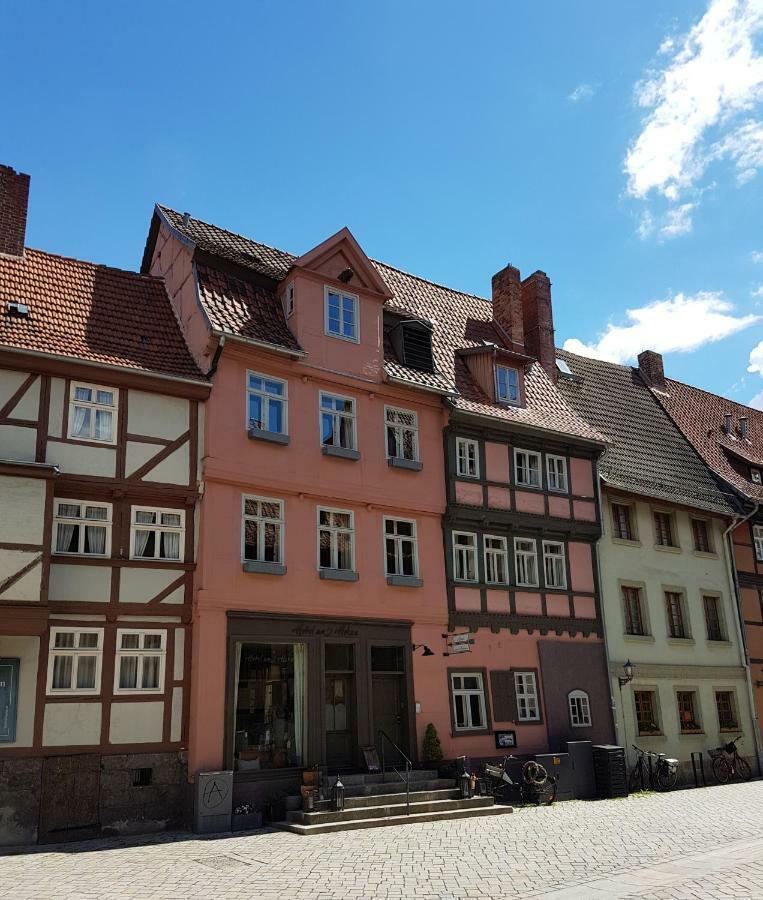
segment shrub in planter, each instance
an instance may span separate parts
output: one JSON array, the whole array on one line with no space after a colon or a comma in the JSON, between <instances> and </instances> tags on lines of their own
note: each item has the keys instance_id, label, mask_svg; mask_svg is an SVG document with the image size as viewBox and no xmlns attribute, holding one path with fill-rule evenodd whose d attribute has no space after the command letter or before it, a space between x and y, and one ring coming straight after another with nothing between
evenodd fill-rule
<instances>
[{"instance_id":1,"label":"shrub in planter","mask_svg":"<svg viewBox=\"0 0 763 900\"><path fill-rule=\"evenodd\" d=\"M426 727L423 743L423 757L426 762L440 762L443 758L443 752L436 728L431 722Z\"/></svg>"}]
</instances>

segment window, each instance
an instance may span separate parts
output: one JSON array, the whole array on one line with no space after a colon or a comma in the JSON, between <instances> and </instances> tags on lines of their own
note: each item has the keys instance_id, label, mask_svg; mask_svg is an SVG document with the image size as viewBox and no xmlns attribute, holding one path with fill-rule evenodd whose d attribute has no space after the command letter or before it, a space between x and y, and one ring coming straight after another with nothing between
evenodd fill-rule
<instances>
[{"instance_id":1,"label":"window","mask_svg":"<svg viewBox=\"0 0 763 900\"><path fill-rule=\"evenodd\" d=\"M283 501L277 499L243 496L243 561L266 562L279 564L283 562L283 534L284 530L283 511Z\"/></svg>"},{"instance_id":2,"label":"window","mask_svg":"<svg viewBox=\"0 0 763 900\"><path fill-rule=\"evenodd\" d=\"M389 518L384 517L386 574L417 577L418 573L417 538L415 521Z\"/></svg>"},{"instance_id":3,"label":"window","mask_svg":"<svg viewBox=\"0 0 763 900\"><path fill-rule=\"evenodd\" d=\"M679 592L665 591L665 599L668 622L669 637L682 639L688 637L685 625L683 611L682 595Z\"/></svg>"},{"instance_id":4,"label":"window","mask_svg":"<svg viewBox=\"0 0 763 900\"><path fill-rule=\"evenodd\" d=\"M534 672L516 672L514 675L518 717L518 721L539 721L540 717L537 692L536 678Z\"/></svg>"},{"instance_id":5,"label":"window","mask_svg":"<svg viewBox=\"0 0 763 900\"><path fill-rule=\"evenodd\" d=\"M174 509L159 509L139 507L132 507L131 540L131 559L153 559L173 561L181 561L184 557L185 511Z\"/></svg>"},{"instance_id":6,"label":"window","mask_svg":"<svg viewBox=\"0 0 763 900\"><path fill-rule=\"evenodd\" d=\"M543 541L544 574L546 587L561 588L566 588L566 569L565 548L563 543L557 542Z\"/></svg>"},{"instance_id":7,"label":"window","mask_svg":"<svg viewBox=\"0 0 763 900\"><path fill-rule=\"evenodd\" d=\"M318 508L318 560L319 568L326 569L354 570L354 517L352 512L346 511Z\"/></svg>"},{"instance_id":8,"label":"window","mask_svg":"<svg viewBox=\"0 0 763 900\"><path fill-rule=\"evenodd\" d=\"M736 711L735 700L733 691L723 690L715 692L715 698L719 727L721 731L734 731L738 730L738 721Z\"/></svg>"},{"instance_id":9,"label":"window","mask_svg":"<svg viewBox=\"0 0 763 900\"><path fill-rule=\"evenodd\" d=\"M479 477L478 445L477 441L463 438L456 438L457 473L459 476L477 478Z\"/></svg>"},{"instance_id":10,"label":"window","mask_svg":"<svg viewBox=\"0 0 763 900\"><path fill-rule=\"evenodd\" d=\"M703 598L703 602L707 635L707 639L711 641L724 641L724 635L721 618L720 605L720 598L716 596L706 595Z\"/></svg>"},{"instance_id":11,"label":"window","mask_svg":"<svg viewBox=\"0 0 763 900\"><path fill-rule=\"evenodd\" d=\"M56 553L99 556L109 556L111 548L111 520L112 504L92 503L67 499L55 501L54 529L54 545Z\"/></svg>"},{"instance_id":12,"label":"window","mask_svg":"<svg viewBox=\"0 0 763 900\"><path fill-rule=\"evenodd\" d=\"M537 546L535 541L530 539L514 538L516 577L517 586L538 587Z\"/></svg>"},{"instance_id":13,"label":"window","mask_svg":"<svg viewBox=\"0 0 763 900\"><path fill-rule=\"evenodd\" d=\"M100 689L103 629L86 628L72 629L52 627L50 631L50 644L47 687L47 694L67 693L72 694L82 694L97 693Z\"/></svg>"},{"instance_id":14,"label":"window","mask_svg":"<svg viewBox=\"0 0 763 900\"><path fill-rule=\"evenodd\" d=\"M547 455L546 459L548 488L550 491L563 492L568 492L567 461L565 457L553 455Z\"/></svg>"},{"instance_id":15,"label":"window","mask_svg":"<svg viewBox=\"0 0 763 900\"><path fill-rule=\"evenodd\" d=\"M340 447L344 449L356 449L355 418L355 400L353 399L320 392L321 438L321 443L326 446Z\"/></svg>"},{"instance_id":16,"label":"window","mask_svg":"<svg viewBox=\"0 0 763 900\"><path fill-rule=\"evenodd\" d=\"M763 526L755 525L753 528L753 535L756 560L763 563Z\"/></svg>"},{"instance_id":17,"label":"window","mask_svg":"<svg viewBox=\"0 0 763 900\"><path fill-rule=\"evenodd\" d=\"M645 635L646 633L642 609L641 589L637 587L623 586L622 591L625 615L626 633L630 635Z\"/></svg>"},{"instance_id":18,"label":"window","mask_svg":"<svg viewBox=\"0 0 763 900\"><path fill-rule=\"evenodd\" d=\"M670 513L655 511L654 518L656 544L660 546L674 547L673 528L672 517Z\"/></svg>"},{"instance_id":19,"label":"window","mask_svg":"<svg viewBox=\"0 0 763 900\"><path fill-rule=\"evenodd\" d=\"M631 520L631 507L627 505L618 503L612 503L613 536L617 539L631 541L635 540Z\"/></svg>"},{"instance_id":20,"label":"window","mask_svg":"<svg viewBox=\"0 0 763 900\"><path fill-rule=\"evenodd\" d=\"M342 293L326 286L325 291L325 333L334 337L355 342L359 342L358 303L357 296Z\"/></svg>"},{"instance_id":21,"label":"window","mask_svg":"<svg viewBox=\"0 0 763 900\"><path fill-rule=\"evenodd\" d=\"M499 365L495 367L496 377L496 389L497 401L512 404L518 404L520 399L519 386L519 374L518 369Z\"/></svg>"},{"instance_id":22,"label":"window","mask_svg":"<svg viewBox=\"0 0 763 900\"><path fill-rule=\"evenodd\" d=\"M696 696L694 691L678 691L676 695L680 728L681 733L693 733L701 731L701 729L696 712Z\"/></svg>"},{"instance_id":23,"label":"window","mask_svg":"<svg viewBox=\"0 0 763 900\"><path fill-rule=\"evenodd\" d=\"M164 671L166 647L166 631L151 631L121 629L117 630L117 645L114 686L114 693L161 693L164 686Z\"/></svg>"},{"instance_id":24,"label":"window","mask_svg":"<svg viewBox=\"0 0 763 900\"><path fill-rule=\"evenodd\" d=\"M247 372L247 424L249 429L265 431L280 434L288 434L287 412L288 404L288 390L287 381L252 372Z\"/></svg>"},{"instance_id":25,"label":"window","mask_svg":"<svg viewBox=\"0 0 763 900\"><path fill-rule=\"evenodd\" d=\"M637 728L639 735L657 734L660 733L660 728L657 722L656 709L656 699L653 691L634 691L634 701L636 713Z\"/></svg>"},{"instance_id":26,"label":"window","mask_svg":"<svg viewBox=\"0 0 763 900\"><path fill-rule=\"evenodd\" d=\"M589 699L588 694L581 690L573 690L568 695L568 702L569 706L570 722L573 727L590 727L592 724Z\"/></svg>"},{"instance_id":27,"label":"window","mask_svg":"<svg viewBox=\"0 0 763 900\"><path fill-rule=\"evenodd\" d=\"M472 533L453 532L453 553L454 579L462 581L477 581L477 535Z\"/></svg>"},{"instance_id":28,"label":"window","mask_svg":"<svg viewBox=\"0 0 763 900\"><path fill-rule=\"evenodd\" d=\"M507 541L505 537L484 535L484 555L486 582L490 584L508 584L508 562Z\"/></svg>"},{"instance_id":29,"label":"window","mask_svg":"<svg viewBox=\"0 0 763 900\"><path fill-rule=\"evenodd\" d=\"M294 311L294 300L295 294L294 283L292 282L287 285L284 296L285 314L287 319L290 318Z\"/></svg>"},{"instance_id":30,"label":"window","mask_svg":"<svg viewBox=\"0 0 763 900\"><path fill-rule=\"evenodd\" d=\"M710 541L710 537L707 520L692 518L691 521L694 546L694 550L700 552L708 553L712 552L712 547Z\"/></svg>"},{"instance_id":31,"label":"window","mask_svg":"<svg viewBox=\"0 0 763 900\"><path fill-rule=\"evenodd\" d=\"M114 443L115 439L115 421L117 409L116 393L113 388L81 383L72 383L71 388L69 410L69 439Z\"/></svg>"},{"instance_id":32,"label":"window","mask_svg":"<svg viewBox=\"0 0 763 900\"><path fill-rule=\"evenodd\" d=\"M455 731L461 731L487 728L486 708L482 673L451 673L451 689L453 704Z\"/></svg>"},{"instance_id":33,"label":"window","mask_svg":"<svg viewBox=\"0 0 763 900\"><path fill-rule=\"evenodd\" d=\"M417 416L415 412L389 407L385 407L387 457L417 461L419 457Z\"/></svg>"},{"instance_id":34,"label":"window","mask_svg":"<svg viewBox=\"0 0 763 900\"><path fill-rule=\"evenodd\" d=\"M515 449L515 480L518 485L528 486L537 488L541 486L541 458L539 453Z\"/></svg>"},{"instance_id":35,"label":"window","mask_svg":"<svg viewBox=\"0 0 763 900\"><path fill-rule=\"evenodd\" d=\"M762 481L761 476L761 470L757 468L751 468L750 470L752 483L760 485Z\"/></svg>"}]
</instances>

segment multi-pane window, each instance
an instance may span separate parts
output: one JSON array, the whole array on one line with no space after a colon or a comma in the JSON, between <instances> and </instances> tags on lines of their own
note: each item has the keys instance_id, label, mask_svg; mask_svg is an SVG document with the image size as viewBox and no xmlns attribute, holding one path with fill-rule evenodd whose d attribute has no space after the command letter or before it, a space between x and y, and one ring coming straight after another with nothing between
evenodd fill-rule
<instances>
[{"instance_id":1,"label":"multi-pane window","mask_svg":"<svg viewBox=\"0 0 763 900\"><path fill-rule=\"evenodd\" d=\"M456 447L457 475L464 477L471 477L475 478L479 477L479 469L478 446L477 441L464 438L456 438Z\"/></svg>"},{"instance_id":2,"label":"multi-pane window","mask_svg":"<svg viewBox=\"0 0 763 900\"><path fill-rule=\"evenodd\" d=\"M531 539L515 538L514 543L516 578L516 585L521 586L538 587L538 580L537 546L535 541Z\"/></svg>"},{"instance_id":3,"label":"multi-pane window","mask_svg":"<svg viewBox=\"0 0 763 900\"><path fill-rule=\"evenodd\" d=\"M460 731L487 728L487 722L485 696L482 674L478 672L472 673L451 673L451 689L453 706L455 730Z\"/></svg>"},{"instance_id":4,"label":"multi-pane window","mask_svg":"<svg viewBox=\"0 0 763 900\"><path fill-rule=\"evenodd\" d=\"M707 637L708 640L715 641L720 641L724 640L724 636L720 608L720 597L709 595L704 595L703 600Z\"/></svg>"},{"instance_id":5,"label":"multi-pane window","mask_svg":"<svg viewBox=\"0 0 763 900\"><path fill-rule=\"evenodd\" d=\"M657 719L656 706L656 699L653 691L634 691L634 701L636 713L637 729L640 735L659 733L660 729Z\"/></svg>"},{"instance_id":6,"label":"multi-pane window","mask_svg":"<svg viewBox=\"0 0 763 900\"><path fill-rule=\"evenodd\" d=\"M69 438L107 443L113 443L115 439L115 423L117 408L116 391L112 388L92 384L72 383L69 406Z\"/></svg>"},{"instance_id":7,"label":"multi-pane window","mask_svg":"<svg viewBox=\"0 0 763 900\"><path fill-rule=\"evenodd\" d=\"M687 633L684 619L682 595L680 593L672 591L665 591L665 600L668 622L669 635L673 638L687 638Z\"/></svg>"},{"instance_id":8,"label":"multi-pane window","mask_svg":"<svg viewBox=\"0 0 763 900\"><path fill-rule=\"evenodd\" d=\"M657 545L671 547L675 546L673 531L673 526L672 517L670 513L659 511L655 511L653 515L654 516L655 536Z\"/></svg>"},{"instance_id":9,"label":"multi-pane window","mask_svg":"<svg viewBox=\"0 0 763 900\"><path fill-rule=\"evenodd\" d=\"M411 520L388 518L384 518L385 546L385 563L387 575L410 576L414 577L418 575L418 564L416 522Z\"/></svg>"},{"instance_id":10,"label":"multi-pane window","mask_svg":"<svg viewBox=\"0 0 763 900\"><path fill-rule=\"evenodd\" d=\"M254 372L247 372L247 418L248 428L280 434L288 434L287 414L288 392L287 382Z\"/></svg>"},{"instance_id":11,"label":"multi-pane window","mask_svg":"<svg viewBox=\"0 0 763 900\"><path fill-rule=\"evenodd\" d=\"M323 569L336 569L354 571L354 517L352 512L322 508L318 508L318 559L319 567Z\"/></svg>"},{"instance_id":12,"label":"multi-pane window","mask_svg":"<svg viewBox=\"0 0 763 900\"><path fill-rule=\"evenodd\" d=\"M738 724L733 691L723 690L715 692L715 698L719 727L722 731L738 730Z\"/></svg>"},{"instance_id":13,"label":"multi-pane window","mask_svg":"<svg viewBox=\"0 0 763 900\"><path fill-rule=\"evenodd\" d=\"M623 586L622 591L625 619L626 633L632 635L646 635L642 606L641 588L630 586Z\"/></svg>"},{"instance_id":14,"label":"multi-pane window","mask_svg":"<svg viewBox=\"0 0 763 900\"><path fill-rule=\"evenodd\" d=\"M159 693L164 689L164 669L166 649L166 631L149 631L126 629L117 631L117 644L114 687L115 693L130 693L134 692Z\"/></svg>"},{"instance_id":15,"label":"multi-pane window","mask_svg":"<svg viewBox=\"0 0 763 900\"><path fill-rule=\"evenodd\" d=\"M275 499L245 496L242 498L243 508L243 559L247 561L272 563L279 564L283 562L283 534L284 530L283 501Z\"/></svg>"},{"instance_id":16,"label":"multi-pane window","mask_svg":"<svg viewBox=\"0 0 763 900\"><path fill-rule=\"evenodd\" d=\"M111 504L93 503L66 499L55 501L54 527L54 545L55 553L100 556L106 556L110 554L111 534L111 521L112 509Z\"/></svg>"},{"instance_id":17,"label":"multi-pane window","mask_svg":"<svg viewBox=\"0 0 763 900\"><path fill-rule=\"evenodd\" d=\"M520 398L519 385L519 374L516 368L499 365L495 367L496 379L496 392L498 401L501 402L515 404L519 403Z\"/></svg>"},{"instance_id":18,"label":"multi-pane window","mask_svg":"<svg viewBox=\"0 0 763 900\"><path fill-rule=\"evenodd\" d=\"M750 479L752 483L760 485L763 481L760 469L752 467L750 470Z\"/></svg>"},{"instance_id":19,"label":"multi-pane window","mask_svg":"<svg viewBox=\"0 0 763 900\"><path fill-rule=\"evenodd\" d=\"M543 541L544 576L546 587L561 588L566 588L567 583L566 574L566 564L564 543L559 542Z\"/></svg>"},{"instance_id":20,"label":"multi-pane window","mask_svg":"<svg viewBox=\"0 0 763 900\"><path fill-rule=\"evenodd\" d=\"M506 537L485 535L484 540L485 579L488 584L508 584L508 561L507 542Z\"/></svg>"},{"instance_id":21,"label":"multi-pane window","mask_svg":"<svg viewBox=\"0 0 763 900\"><path fill-rule=\"evenodd\" d=\"M755 525L753 528L753 535L756 560L763 563L763 526Z\"/></svg>"},{"instance_id":22,"label":"multi-pane window","mask_svg":"<svg viewBox=\"0 0 763 900\"><path fill-rule=\"evenodd\" d=\"M330 288L325 287L325 334L355 342L359 341L358 300L357 296L340 292Z\"/></svg>"},{"instance_id":23,"label":"multi-pane window","mask_svg":"<svg viewBox=\"0 0 763 900\"><path fill-rule=\"evenodd\" d=\"M103 629L87 628L70 629L53 627L50 631L50 643L47 688L47 694L67 693L72 694L97 693L100 689L101 666L103 643Z\"/></svg>"},{"instance_id":24,"label":"multi-pane window","mask_svg":"<svg viewBox=\"0 0 763 900\"><path fill-rule=\"evenodd\" d=\"M541 457L539 453L523 450L515 449L515 480L518 485L533 487L541 487Z\"/></svg>"},{"instance_id":25,"label":"multi-pane window","mask_svg":"<svg viewBox=\"0 0 763 900\"><path fill-rule=\"evenodd\" d=\"M568 695L568 702L569 706L570 722L573 727L590 727L592 724L589 697L587 693L581 690L573 690Z\"/></svg>"},{"instance_id":26,"label":"multi-pane window","mask_svg":"<svg viewBox=\"0 0 763 900\"><path fill-rule=\"evenodd\" d=\"M681 732L697 732L701 730L697 715L696 704L696 695L694 691L678 691L676 695L680 728Z\"/></svg>"},{"instance_id":27,"label":"multi-pane window","mask_svg":"<svg viewBox=\"0 0 763 900\"><path fill-rule=\"evenodd\" d=\"M567 461L565 457L553 455L547 455L546 460L548 489L551 491L562 492L568 492Z\"/></svg>"},{"instance_id":28,"label":"multi-pane window","mask_svg":"<svg viewBox=\"0 0 763 900\"><path fill-rule=\"evenodd\" d=\"M162 509L142 507L132 507L131 536L131 559L153 559L173 561L181 561L183 557L185 526L185 511L174 509Z\"/></svg>"},{"instance_id":29,"label":"multi-pane window","mask_svg":"<svg viewBox=\"0 0 763 900\"><path fill-rule=\"evenodd\" d=\"M613 536L617 539L630 541L634 540L634 536L631 519L631 507L627 505L618 503L612 503Z\"/></svg>"},{"instance_id":30,"label":"multi-pane window","mask_svg":"<svg viewBox=\"0 0 763 900\"><path fill-rule=\"evenodd\" d=\"M462 581L477 581L477 537L475 533L453 532L452 536L453 544L453 555L454 579Z\"/></svg>"},{"instance_id":31,"label":"multi-pane window","mask_svg":"<svg viewBox=\"0 0 763 900\"><path fill-rule=\"evenodd\" d=\"M709 553L712 549L707 520L692 518L691 521L694 546L694 551Z\"/></svg>"},{"instance_id":32,"label":"multi-pane window","mask_svg":"<svg viewBox=\"0 0 763 900\"><path fill-rule=\"evenodd\" d=\"M515 672L514 676L518 717L518 721L536 721L540 718L536 679L534 672Z\"/></svg>"},{"instance_id":33,"label":"multi-pane window","mask_svg":"<svg viewBox=\"0 0 763 900\"><path fill-rule=\"evenodd\" d=\"M346 449L356 449L355 399L335 395L320 391L321 443L326 446L340 447Z\"/></svg>"},{"instance_id":34,"label":"multi-pane window","mask_svg":"<svg viewBox=\"0 0 763 900\"><path fill-rule=\"evenodd\" d=\"M419 457L418 440L418 426L416 413L412 411L385 406L386 444L388 458L394 458L417 461Z\"/></svg>"}]
</instances>

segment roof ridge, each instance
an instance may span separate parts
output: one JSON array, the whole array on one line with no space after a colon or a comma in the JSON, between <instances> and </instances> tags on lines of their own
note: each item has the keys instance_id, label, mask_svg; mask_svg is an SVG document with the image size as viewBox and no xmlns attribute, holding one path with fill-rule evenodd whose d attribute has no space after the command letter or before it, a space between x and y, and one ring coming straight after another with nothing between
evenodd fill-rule
<instances>
[{"instance_id":1,"label":"roof ridge","mask_svg":"<svg viewBox=\"0 0 763 900\"><path fill-rule=\"evenodd\" d=\"M461 296L473 298L489 305L492 301L479 295L453 288L443 284L400 268L380 260L376 260L371 257L370 261L375 264L383 266L406 276L456 294Z\"/></svg>"},{"instance_id":2,"label":"roof ridge","mask_svg":"<svg viewBox=\"0 0 763 900\"><path fill-rule=\"evenodd\" d=\"M142 273L132 270L95 262L68 255L55 253L37 248L29 247L25 247L25 252L30 251L34 254L75 263L91 268L98 269L103 269L121 274L156 283L163 284L164 280L161 276L157 276L146 273ZM10 257L5 257L2 259L13 259ZM19 257L19 261L23 261L23 257Z\"/></svg>"},{"instance_id":3,"label":"roof ridge","mask_svg":"<svg viewBox=\"0 0 763 900\"><path fill-rule=\"evenodd\" d=\"M630 365L612 362L598 357L587 356L567 350L563 347L558 347L554 350L567 354L576 358L597 363L601 363L614 368L621 369L625 371L638 371L638 367Z\"/></svg>"},{"instance_id":4,"label":"roof ridge","mask_svg":"<svg viewBox=\"0 0 763 900\"><path fill-rule=\"evenodd\" d=\"M748 409L759 415L763 416L763 410L758 409L747 404L728 398L723 395L708 391L700 387L672 378L666 378L666 381L679 385L704 394L734 405Z\"/></svg>"}]
</instances>

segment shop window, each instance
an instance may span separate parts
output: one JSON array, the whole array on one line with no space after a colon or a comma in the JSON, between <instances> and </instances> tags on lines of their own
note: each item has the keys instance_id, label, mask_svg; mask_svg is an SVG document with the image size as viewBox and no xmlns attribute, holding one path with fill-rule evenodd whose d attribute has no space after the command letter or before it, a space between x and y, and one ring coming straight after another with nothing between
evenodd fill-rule
<instances>
[{"instance_id":1,"label":"shop window","mask_svg":"<svg viewBox=\"0 0 763 900\"><path fill-rule=\"evenodd\" d=\"M400 673L405 672L405 665L404 648L401 646L373 646L371 649L371 667L373 672Z\"/></svg>"},{"instance_id":2,"label":"shop window","mask_svg":"<svg viewBox=\"0 0 763 900\"><path fill-rule=\"evenodd\" d=\"M592 724L590 708L589 697L585 691L579 690L573 690L568 695L568 699L570 718L570 722L573 727L590 727Z\"/></svg>"},{"instance_id":3,"label":"shop window","mask_svg":"<svg viewBox=\"0 0 763 900\"><path fill-rule=\"evenodd\" d=\"M486 709L484 687L482 674L478 672L467 672L463 673L451 673L451 689L454 717L455 731L465 731L483 729L487 727Z\"/></svg>"}]
</instances>

